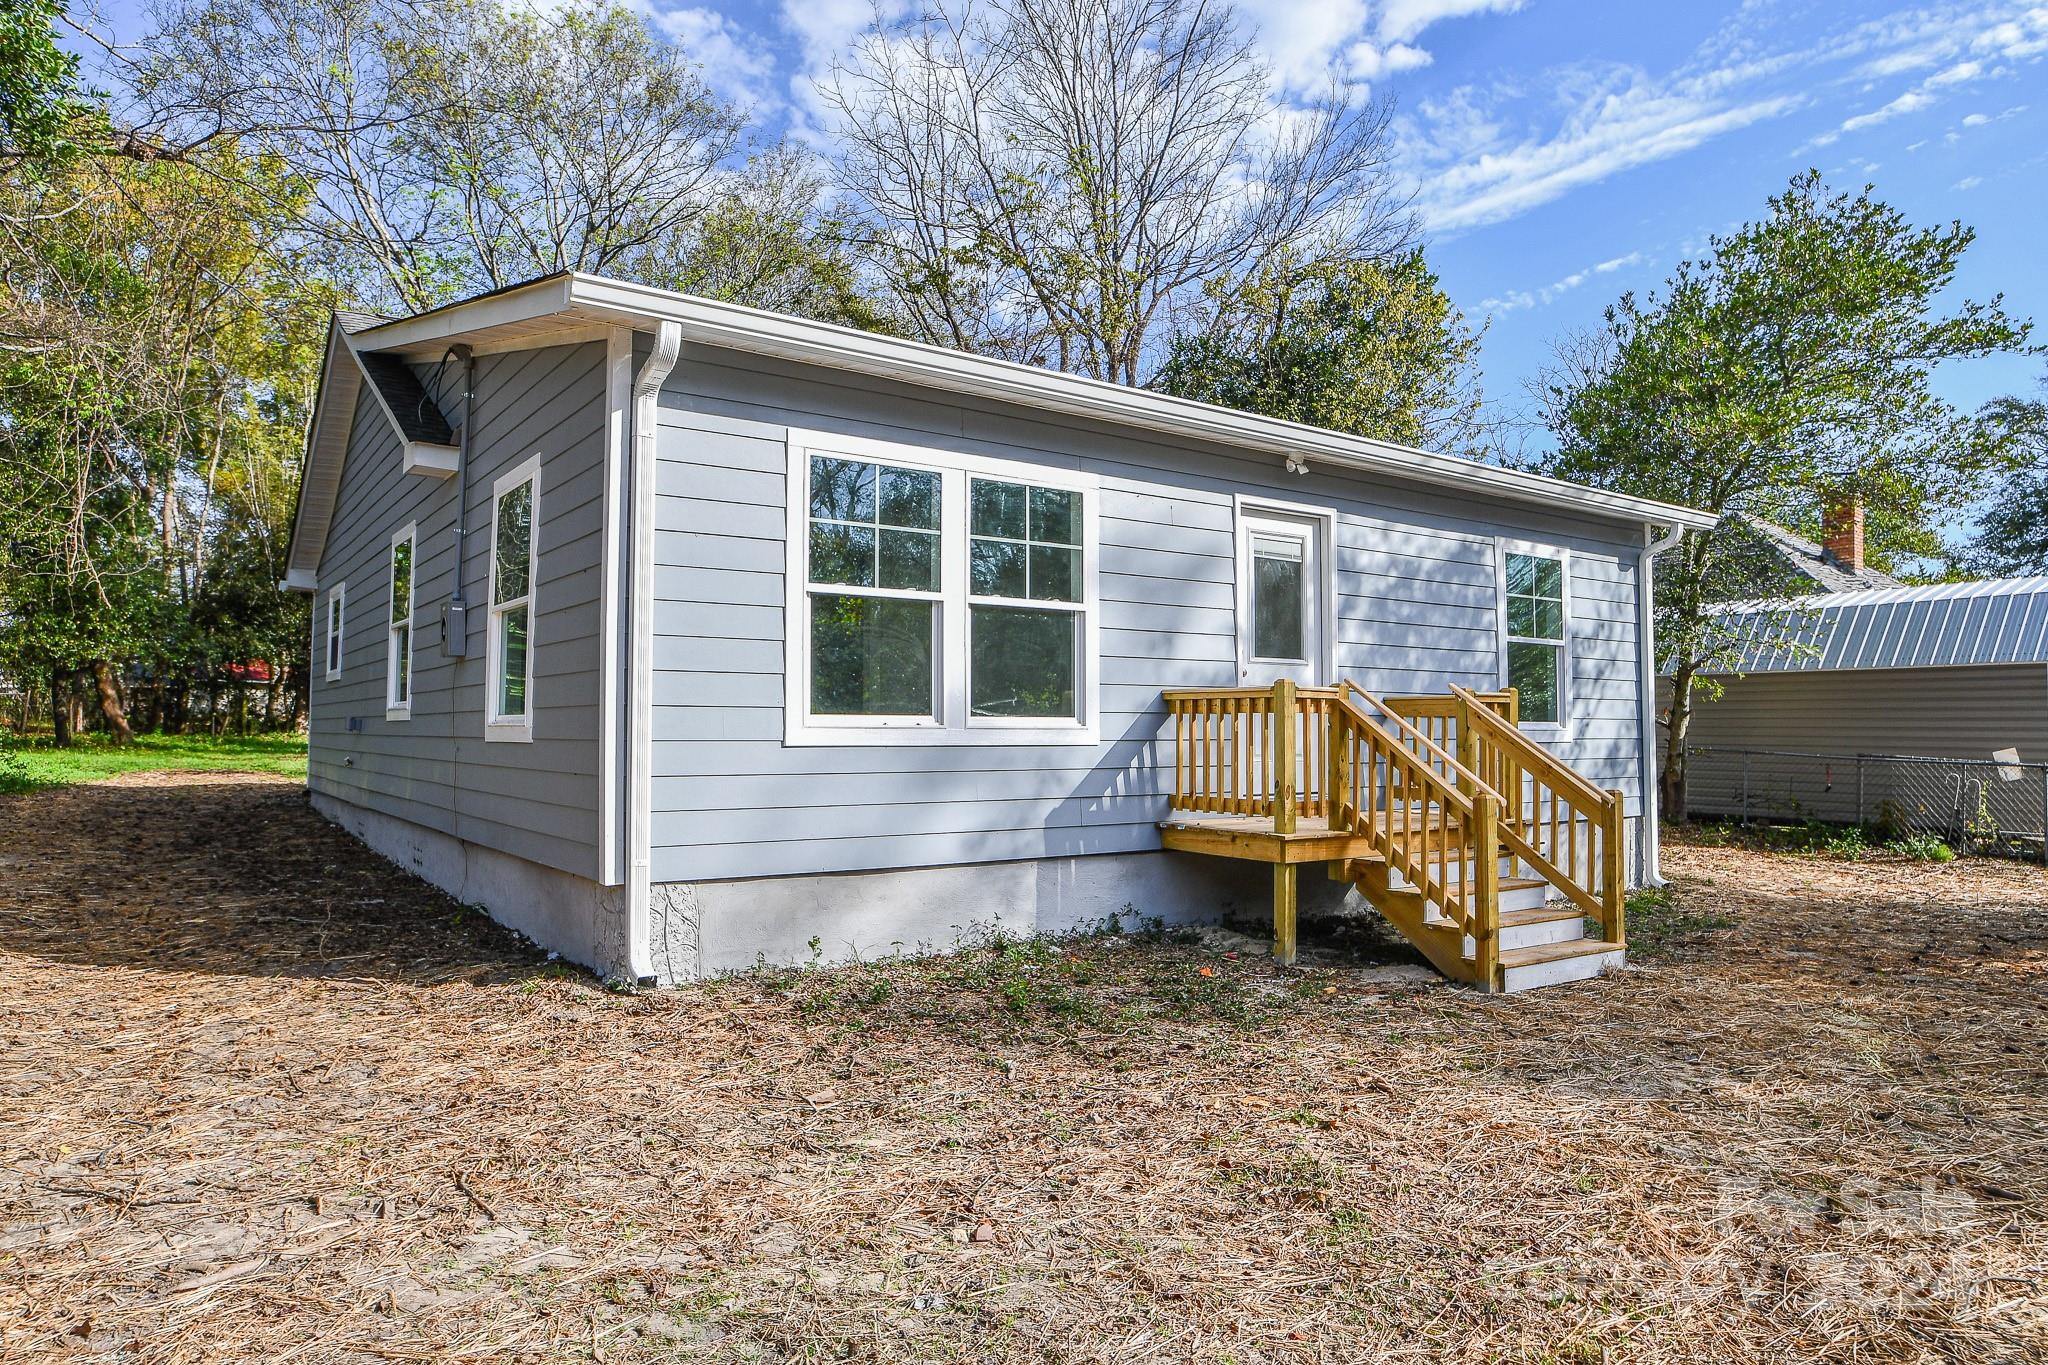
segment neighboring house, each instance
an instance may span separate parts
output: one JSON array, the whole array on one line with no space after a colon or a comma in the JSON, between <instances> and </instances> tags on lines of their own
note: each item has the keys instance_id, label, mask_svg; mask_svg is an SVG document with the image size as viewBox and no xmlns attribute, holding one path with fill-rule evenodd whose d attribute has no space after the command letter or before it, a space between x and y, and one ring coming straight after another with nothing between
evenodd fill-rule
<instances>
[{"instance_id":1,"label":"neighboring house","mask_svg":"<svg viewBox=\"0 0 2048 1365\"><path fill-rule=\"evenodd\" d=\"M1695 695L1689 741L1696 745L1990 760L2000 750L2017 749L2022 762L2048 762L2048 578L2036 577L1856 591L1729 605L1717 616L1741 642L1736 659L1714 678L1722 692L1717 700Z\"/></svg>"},{"instance_id":2,"label":"neighboring house","mask_svg":"<svg viewBox=\"0 0 2048 1365\"><path fill-rule=\"evenodd\" d=\"M1687 510L1132 389L586 275L560 275L399 320L336 319L312 422L287 584L314 596L309 788L317 808L402 864L578 962L642 983L777 962L947 946L981 931L1060 931L1127 915L1202 921L1273 892L1291 924L1296 864L1329 864L1454 975L1513 988L1612 963L1619 944L1579 939L1581 906L1618 914L1625 869L1654 870L1648 582L1658 531L1712 523ZM1453 765L1398 717L1411 716L1487 773L1520 773L1511 801ZM1273 869L1162 850L1200 834ZM1494 820L1512 857L1498 886L1475 841ZM1450 719L1469 704L1490 708L1459 737Z\"/></svg>"},{"instance_id":3,"label":"neighboring house","mask_svg":"<svg viewBox=\"0 0 2048 1365\"><path fill-rule=\"evenodd\" d=\"M1863 509L1859 502L1851 501L1830 506L1823 525L1824 543L1815 543L1780 525L1746 513L1732 514L1763 548L1769 561L1805 593L1833 593L1905 586L1899 580L1865 564L1863 550Z\"/></svg>"}]
</instances>

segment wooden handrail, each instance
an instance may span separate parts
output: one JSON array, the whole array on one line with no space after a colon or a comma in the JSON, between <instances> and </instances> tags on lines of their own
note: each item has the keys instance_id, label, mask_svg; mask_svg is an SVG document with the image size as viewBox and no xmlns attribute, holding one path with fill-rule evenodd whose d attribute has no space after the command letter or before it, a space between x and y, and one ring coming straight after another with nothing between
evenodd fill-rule
<instances>
[{"instance_id":1,"label":"wooden handrail","mask_svg":"<svg viewBox=\"0 0 2048 1365\"><path fill-rule=\"evenodd\" d=\"M1450 925L1475 943L1475 976L1491 990L1498 961L1499 909L1498 876L1498 796L1419 730L1360 687L1347 681L1334 705L1335 746L1348 781L1337 816L1418 893L1424 906L1436 908ZM1394 724L1384 725L1353 701L1353 693Z\"/></svg>"},{"instance_id":2,"label":"wooden handrail","mask_svg":"<svg viewBox=\"0 0 2048 1365\"><path fill-rule=\"evenodd\" d=\"M1458 716L1460 752L1467 754L1481 778L1503 797L1501 837L1510 852L1528 864L1584 912L1600 921L1604 940L1625 943L1624 833L1625 807L1623 792L1598 788L1498 715L1481 695L1454 685L1451 691L1464 708Z\"/></svg>"}]
</instances>

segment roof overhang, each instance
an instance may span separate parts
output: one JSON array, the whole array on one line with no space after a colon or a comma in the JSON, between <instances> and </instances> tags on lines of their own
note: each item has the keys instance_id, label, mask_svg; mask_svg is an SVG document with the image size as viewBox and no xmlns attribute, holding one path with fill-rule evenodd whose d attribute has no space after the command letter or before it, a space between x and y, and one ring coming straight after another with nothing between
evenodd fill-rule
<instances>
[{"instance_id":1,"label":"roof overhang","mask_svg":"<svg viewBox=\"0 0 2048 1365\"><path fill-rule=\"evenodd\" d=\"M565 272L366 329L346 339L350 346L426 363L459 338L484 353L595 339L617 325L645 331L664 321L678 323L683 340L1023 406L1068 416L1349 469L1405 483L1432 486L1602 520L1698 530L1711 529L1718 517L1678 505L1585 487L1537 475L1107 382L589 274ZM322 411L308 449L308 489L314 462L328 456L317 444Z\"/></svg>"},{"instance_id":2,"label":"roof overhang","mask_svg":"<svg viewBox=\"0 0 2048 1365\"><path fill-rule=\"evenodd\" d=\"M401 382L412 376L380 376L366 351L335 317L331 321L304 452L298 500L283 587L289 591L314 592L318 568L338 494L355 412L361 393L366 387L400 442L404 472L438 478L454 473L460 457L456 436L413 380L409 388ZM403 421L393 401L412 407Z\"/></svg>"}]
</instances>

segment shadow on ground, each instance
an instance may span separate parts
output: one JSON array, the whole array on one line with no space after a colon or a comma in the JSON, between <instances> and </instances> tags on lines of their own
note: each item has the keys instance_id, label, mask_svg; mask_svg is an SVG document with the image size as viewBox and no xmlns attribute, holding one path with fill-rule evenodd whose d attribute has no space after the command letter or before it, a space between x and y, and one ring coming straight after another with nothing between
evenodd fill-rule
<instances>
[{"instance_id":1,"label":"shadow on ground","mask_svg":"<svg viewBox=\"0 0 2048 1365\"><path fill-rule=\"evenodd\" d=\"M59 964L272 977L353 978L420 984L462 979L484 982L529 977L546 958L517 936L377 856L313 812L298 781L250 774L152 773L0 799L0 950Z\"/></svg>"}]
</instances>

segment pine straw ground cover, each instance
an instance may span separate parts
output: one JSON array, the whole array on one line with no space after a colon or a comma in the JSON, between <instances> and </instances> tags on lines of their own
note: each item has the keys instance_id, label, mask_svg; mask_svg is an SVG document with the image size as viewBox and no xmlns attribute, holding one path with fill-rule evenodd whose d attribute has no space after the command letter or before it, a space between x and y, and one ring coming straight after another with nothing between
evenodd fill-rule
<instances>
[{"instance_id":1,"label":"pine straw ground cover","mask_svg":"<svg viewBox=\"0 0 2048 1365\"><path fill-rule=\"evenodd\" d=\"M622 996L554 965L350 844L279 778L157 774L0 801L0 1358L266 1362L511 1360L1560 1361L2040 1360L2048 1349L2043 1199L2048 1199L2048 888L2038 867L1672 849L1676 895L1637 914L1641 967L1599 982L1494 1000L1420 979L1384 939L1352 933L1294 972L1208 942L1121 937L983 948L953 959L744 977L672 992Z\"/></svg>"}]
</instances>

